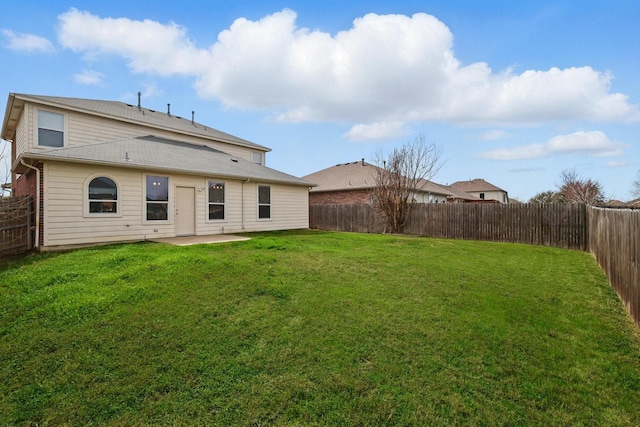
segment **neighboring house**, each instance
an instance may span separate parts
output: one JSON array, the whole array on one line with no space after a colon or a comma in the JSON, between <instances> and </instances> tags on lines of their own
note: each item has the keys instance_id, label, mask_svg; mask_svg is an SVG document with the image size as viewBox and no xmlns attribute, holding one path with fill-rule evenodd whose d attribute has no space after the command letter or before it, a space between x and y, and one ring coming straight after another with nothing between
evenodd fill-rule
<instances>
[{"instance_id":1,"label":"neighboring house","mask_svg":"<svg viewBox=\"0 0 640 427\"><path fill-rule=\"evenodd\" d=\"M640 208L640 198L636 198L638 199L634 199L627 202L626 206L630 207L639 208Z\"/></svg>"},{"instance_id":2,"label":"neighboring house","mask_svg":"<svg viewBox=\"0 0 640 427\"><path fill-rule=\"evenodd\" d=\"M373 189L375 188L375 178L378 167L362 160L361 161L339 164L308 175L302 178L317 185L309 190L309 205L326 204L337 204L370 203L374 201ZM446 188L428 180L421 180L413 198L416 203L443 203L456 196ZM471 198L467 195L462 197Z\"/></svg>"},{"instance_id":3,"label":"neighboring house","mask_svg":"<svg viewBox=\"0 0 640 427\"><path fill-rule=\"evenodd\" d=\"M621 202L623 201L613 199L609 200L603 204L598 206L604 207L615 208L640 208L640 198L636 198L638 199L631 200L627 202Z\"/></svg>"},{"instance_id":4,"label":"neighboring house","mask_svg":"<svg viewBox=\"0 0 640 427\"><path fill-rule=\"evenodd\" d=\"M448 186L458 191L464 192L485 201L496 201L502 203L509 203L508 192L482 179L474 179L467 181L459 181Z\"/></svg>"},{"instance_id":5,"label":"neighboring house","mask_svg":"<svg viewBox=\"0 0 640 427\"><path fill-rule=\"evenodd\" d=\"M614 199L612 199L607 201L602 205L608 207L612 207L619 208L627 206L627 203Z\"/></svg>"},{"instance_id":6,"label":"neighboring house","mask_svg":"<svg viewBox=\"0 0 640 427\"><path fill-rule=\"evenodd\" d=\"M450 194L447 198L447 203L480 203L483 201L475 196L447 185L441 185L441 187L448 191Z\"/></svg>"},{"instance_id":7,"label":"neighboring house","mask_svg":"<svg viewBox=\"0 0 640 427\"><path fill-rule=\"evenodd\" d=\"M37 213L36 242L40 249L111 242L144 240L165 237L304 228L308 228L308 181L265 167L267 148L195 122L193 112L190 120L174 115L120 102L19 94L9 94L0 137L12 142L12 190L14 196L33 194Z\"/></svg>"}]
</instances>

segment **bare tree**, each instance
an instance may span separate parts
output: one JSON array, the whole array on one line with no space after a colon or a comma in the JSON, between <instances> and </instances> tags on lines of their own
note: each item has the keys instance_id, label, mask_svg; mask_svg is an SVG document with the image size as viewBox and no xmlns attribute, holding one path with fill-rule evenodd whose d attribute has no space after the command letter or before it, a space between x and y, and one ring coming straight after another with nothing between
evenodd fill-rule
<instances>
[{"instance_id":1,"label":"bare tree","mask_svg":"<svg viewBox=\"0 0 640 427\"><path fill-rule=\"evenodd\" d=\"M557 186L563 201L569 203L580 203L590 205L596 205L604 203L605 197L601 184L596 181L581 178L575 170L566 170L561 173L561 183Z\"/></svg>"},{"instance_id":2,"label":"bare tree","mask_svg":"<svg viewBox=\"0 0 640 427\"><path fill-rule=\"evenodd\" d=\"M548 190L550 191L546 191L538 193L536 195L529 199L529 203L538 203L542 204L553 203L561 203L561 194L552 190Z\"/></svg>"},{"instance_id":3,"label":"bare tree","mask_svg":"<svg viewBox=\"0 0 640 427\"><path fill-rule=\"evenodd\" d=\"M636 178L633 183L632 190L632 195L635 197L640 197L640 170L638 170L636 177Z\"/></svg>"},{"instance_id":4,"label":"bare tree","mask_svg":"<svg viewBox=\"0 0 640 427\"><path fill-rule=\"evenodd\" d=\"M3 139L0 139L0 197L8 196L8 191L4 189L4 184L10 183L11 179L10 163L11 157L11 146L9 142Z\"/></svg>"},{"instance_id":5,"label":"bare tree","mask_svg":"<svg viewBox=\"0 0 640 427\"><path fill-rule=\"evenodd\" d=\"M423 135L419 135L412 142L407 142L400 147L393 150L387 157L380 152L376 154L375 162L377 166L374 173L374 180L375 186L373 192L376 200L375 205L379 213L385 219L387 231L396 232L401 232L408 218L416 190L422 180L429 180L437 173L442 166L440 159L443 150L433 143L427 143Z\"/></svg>"}]
</instances>

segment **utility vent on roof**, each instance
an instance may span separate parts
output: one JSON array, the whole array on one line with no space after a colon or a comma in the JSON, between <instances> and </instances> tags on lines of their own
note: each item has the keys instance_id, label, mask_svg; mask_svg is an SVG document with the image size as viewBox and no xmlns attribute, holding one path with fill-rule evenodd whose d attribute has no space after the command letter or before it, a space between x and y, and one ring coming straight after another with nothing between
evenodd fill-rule
<instances>
[{"instance_id":1,"label":"utility vent on roof","mask_svg":"<svg viewBox=\"0 0 640 427\"><path fill-rule=\"evenodd\" d=\"M231 161L236 163L239 161L237 159L233 158L232 157Z\"/></svg>"}]
</instances>

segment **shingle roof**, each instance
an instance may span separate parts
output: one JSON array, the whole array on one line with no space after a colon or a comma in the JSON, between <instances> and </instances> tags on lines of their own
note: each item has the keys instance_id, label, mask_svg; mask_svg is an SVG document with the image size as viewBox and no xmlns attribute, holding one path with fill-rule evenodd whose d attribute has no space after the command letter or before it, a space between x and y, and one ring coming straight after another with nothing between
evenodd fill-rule
<instances>
[{"instance_id":1,"label":"shingle roof","mask_svg":"<svg viewBox=\"0 0 640 427\"><path fill-rule=\"evenodd\" d=\"M506 192L506 191L482 179L475 179L467 181L459 181L452 184L449 186L458 190L468 192L496 191Z\"/></svg>"},{"instance_id":2,"label":"shingle roof","mask_svg":"<svg viewBox=\"0 0 640 427\"><path fill-rule=\"evenodd\" d=\"M418 188L424 192L435 194L443 195L447 197L457 197L450 189L445 186L436 183L431 181L422 179L418 184Z\"/></svg>"},{"instance_id":3,"label":"shingle roof","mask_svg":"<svg viewBox=\"0 0 640 427\"><path fill-rule=\"evenodd\" d=\"M451 186L442 186L452 194L451 198L455 199L468 200L476 201L477 200L481 200L480 198L472 194L457 189Z\"/></svg>"},{"instance_id":4,"label":"shingle roof","mask_svg":"<svg viewBox=\"0 0 640 427\"><path fill-rule=\"evenodd\" d=\"M368 189L375 187L375 181L374 177L378 167L362 160L361 161L339 164L305 176L302 178L318 185L310 190L313 192L342 191ZM454 196L451 192L442 186L431 181L422 179L418 185L419 190L428 193L438 194L446 196Z\"/></svg>"},{"instance_id":5,"label":"shingle roof","mask_svg":"<svg viewBox=\"0 0 640 427\"><path fill-rule=\"evenodd\" d=\"M634 199L627 202L626 205L632 207L640 207L640 198L636 198L638 199Z\"/></svg>"},{"instance_id":6,"label":"shingle roof","mask_svg":"<svg viewBox=\"0 0 640 427\"><path fill-rule=\"evenodd\" d=\"M318 185L310 191L313 192L354 190L372 188L375 186L374 175L377 166L362 161L339 164L311 174L305 176L302 178Z\"/></svg>"},{"instance_id":7,"label":"shingle roof","mask_svg":"<svg viewBox=\"0 0 640 427\"><path fill-rule=\"evenodd\" d=\"M33 153L24 153L23 156L35 159L54 160L141 169L168 171L226 178L248 179L276 183L283 183L304 186L312 185L307 181L261 165L242 159L233 156L203 145L198 145L150 136L134 138L66 148L59 148Z\"/></svg>"},{"instance_id":8,"label":"shingle roof","mask_svg":"<svg viewBox=\"0 0 640 427\"><path fill-rule=\"evenodd\" d=\"M135 123L195 136L242 146L255 148L264 151L271 151L268 148L237 137L188 119L165 112L161 112L117 101L109 101L78 98L17 94L10 94L3 128L3 137L9 138L5 133L9 131L4 126L9 127L8 121L11 109L16 107L8 104L16 104L11 98L20 101L28 101L42 104L110 118L122 121Z\"/></svg>"}]
</instances>

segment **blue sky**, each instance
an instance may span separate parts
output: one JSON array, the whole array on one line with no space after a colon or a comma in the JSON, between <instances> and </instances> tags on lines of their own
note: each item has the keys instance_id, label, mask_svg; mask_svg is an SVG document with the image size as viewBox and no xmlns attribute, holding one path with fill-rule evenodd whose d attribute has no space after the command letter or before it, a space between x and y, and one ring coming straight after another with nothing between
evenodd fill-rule
<instances>
[{"instance_id":1,"label":"blue sky","mask_svg":"<svg viewBox=\"0 0 640 427\"><path fill-rule=\"evenodd\" d=\"M574 169L583 177L599 181L609 197L628 201L640 168L640 2L635 0L581 1L374 1L119 1L0 1L0 90L2 117L9 92L136 102L140 90L144 107L163 111L170 102L172 113L188 118L192 110L199 122L271 148L266 164L293 175L303 176L339 163L372 159L377 151L388 151L419 135L442 147L445 164L433 180L444 184L481 177L525 201L539 192L554 189L563 170Z\"/></svg>"}]
</instances>

